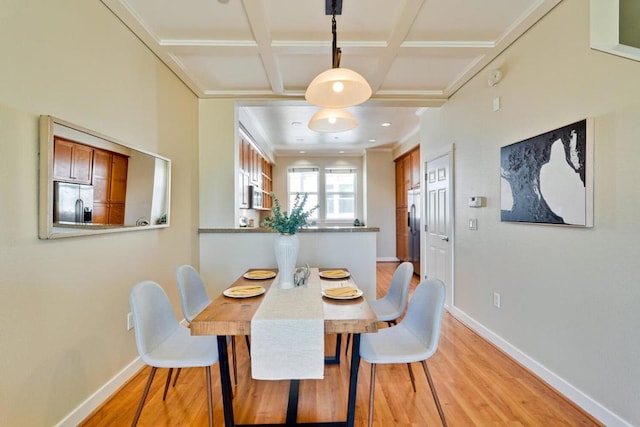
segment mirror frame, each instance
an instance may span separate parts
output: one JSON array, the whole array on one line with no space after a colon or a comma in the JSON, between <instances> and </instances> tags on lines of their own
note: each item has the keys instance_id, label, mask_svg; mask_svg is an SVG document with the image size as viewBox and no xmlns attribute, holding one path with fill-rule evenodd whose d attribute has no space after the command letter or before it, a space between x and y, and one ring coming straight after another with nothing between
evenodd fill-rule
<instances>
[{"instance_id":1,"label":"mirror frame","mask_svg":"<svg viewBox=\"0 0 640 427\"><path fill-rule=\"evenodd\" d=\"M43 115L40 119L39 186L39 239L53 239L122 232L166 228L170 226L171 184L171 160L157 154L136 148L118 141L112 138L51 116ZM58 233L54 232L53 211L54 201L53 180L54 136L61 136L68 139L68 135L62 135L54 130L58 125L69 129L80 136L80 141L75 138L76 142L97 148L105 148L101 144L97 144L97 140L107 146L114 144L122 147L126 150L135 151L167 162L166 187L166 223L160 224L138 225L111 225L89 226L80 225L68 228L70 232Z\"/></svg>"}]
</instances>

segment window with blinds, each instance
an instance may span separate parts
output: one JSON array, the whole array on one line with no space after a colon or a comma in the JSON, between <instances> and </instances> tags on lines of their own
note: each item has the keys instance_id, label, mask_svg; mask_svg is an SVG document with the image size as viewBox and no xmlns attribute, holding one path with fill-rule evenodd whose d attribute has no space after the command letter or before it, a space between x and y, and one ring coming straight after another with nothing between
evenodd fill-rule
<instances>
[{"instance_id":1,"label":"window with blinds","mask_svg":"<svg viewBox=\"0 0 640 427\"><path fill-rule=\"evenodd\" d=\"M351 220L355 219L356 211L356 169L339 169L331 168L325 170L325 215L327 220Z\"/></svg>"},{"instance_id":2,"label":"window with blinds","mask_svg":"<svg viewBox=\"0 0 640 427\"><path fill-rule=\"evenodd\" d=\"M288 179L288 202L289 210L292 209L296 195L300 193L307 193L308 197L305 205L306 211L307 210L318 204L319 196L319 168L305 167L307 168L289 168L287 173ZM318 220L318 210L315 210L309 218L312 220Z\"/></svg>"},{"instance_id":3,"label":"window with blinds","mask_svg":"<svg viewBox=\"0 0 640 427\"><path fill-rule=\"evenodd\" d=\"M357 169L353 168L292 167L287 169L288 185L288 210L292 209L296 195L300 193L308 193L308 198L305 207L310 208L319 204L319 208L312 214L311 219L319 222L350 223L356 218L357 200Z\"/></svg>"}]
</instances>

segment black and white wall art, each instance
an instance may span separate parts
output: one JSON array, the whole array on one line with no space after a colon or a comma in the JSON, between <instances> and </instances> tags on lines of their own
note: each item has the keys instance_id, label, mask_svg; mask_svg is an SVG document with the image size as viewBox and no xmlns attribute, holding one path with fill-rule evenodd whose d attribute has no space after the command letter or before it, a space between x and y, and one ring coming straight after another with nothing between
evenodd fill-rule
<instances>
[{"instance_id":1,"label":"black and white wall art","mask_svg":"<svg viewBox=\"0 0 640 427\"><path fill-rule=\"evenodd\" d=\"M501 220L505 222L516 222L593 227L593 126L592 119L585 119L542 134L501 148Z\"/></svg>"}]
</instances>

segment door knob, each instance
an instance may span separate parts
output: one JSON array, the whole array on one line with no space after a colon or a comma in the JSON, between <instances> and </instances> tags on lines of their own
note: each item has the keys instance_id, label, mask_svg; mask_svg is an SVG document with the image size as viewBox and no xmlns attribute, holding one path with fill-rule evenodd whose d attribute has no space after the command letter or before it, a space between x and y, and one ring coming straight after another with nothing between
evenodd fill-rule
<instances>
[{"instance_id":1,"label":"door knob","mask_svg":"<svg viewBox=\"0 0 640 427\"><path fill-rule=\"evenodd\" d=\"M448 242L449 240L448 236L441 236L441 240L444 241Z\"/></svg>"}]
</instances>

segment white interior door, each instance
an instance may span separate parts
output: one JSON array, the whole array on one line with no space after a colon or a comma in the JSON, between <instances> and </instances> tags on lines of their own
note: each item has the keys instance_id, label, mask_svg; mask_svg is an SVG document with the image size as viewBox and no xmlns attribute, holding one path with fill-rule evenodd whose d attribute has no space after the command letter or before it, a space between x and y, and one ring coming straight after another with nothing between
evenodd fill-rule
<instances>
[{"instance_id":1,"label":"white interior door","mask_svg":"<svg viewBox=\"0 0 640 427\"><path fill-rule=\"evenodd\" d=\"M453 180L451 175L452 167L452 152L428 161L425 166L426 196L426 245L425 258L426 271L424 277L437 278L445 283L447 290L445 306L452 307L453 303L453 196Z\"/></svg>"}]
</instances>

